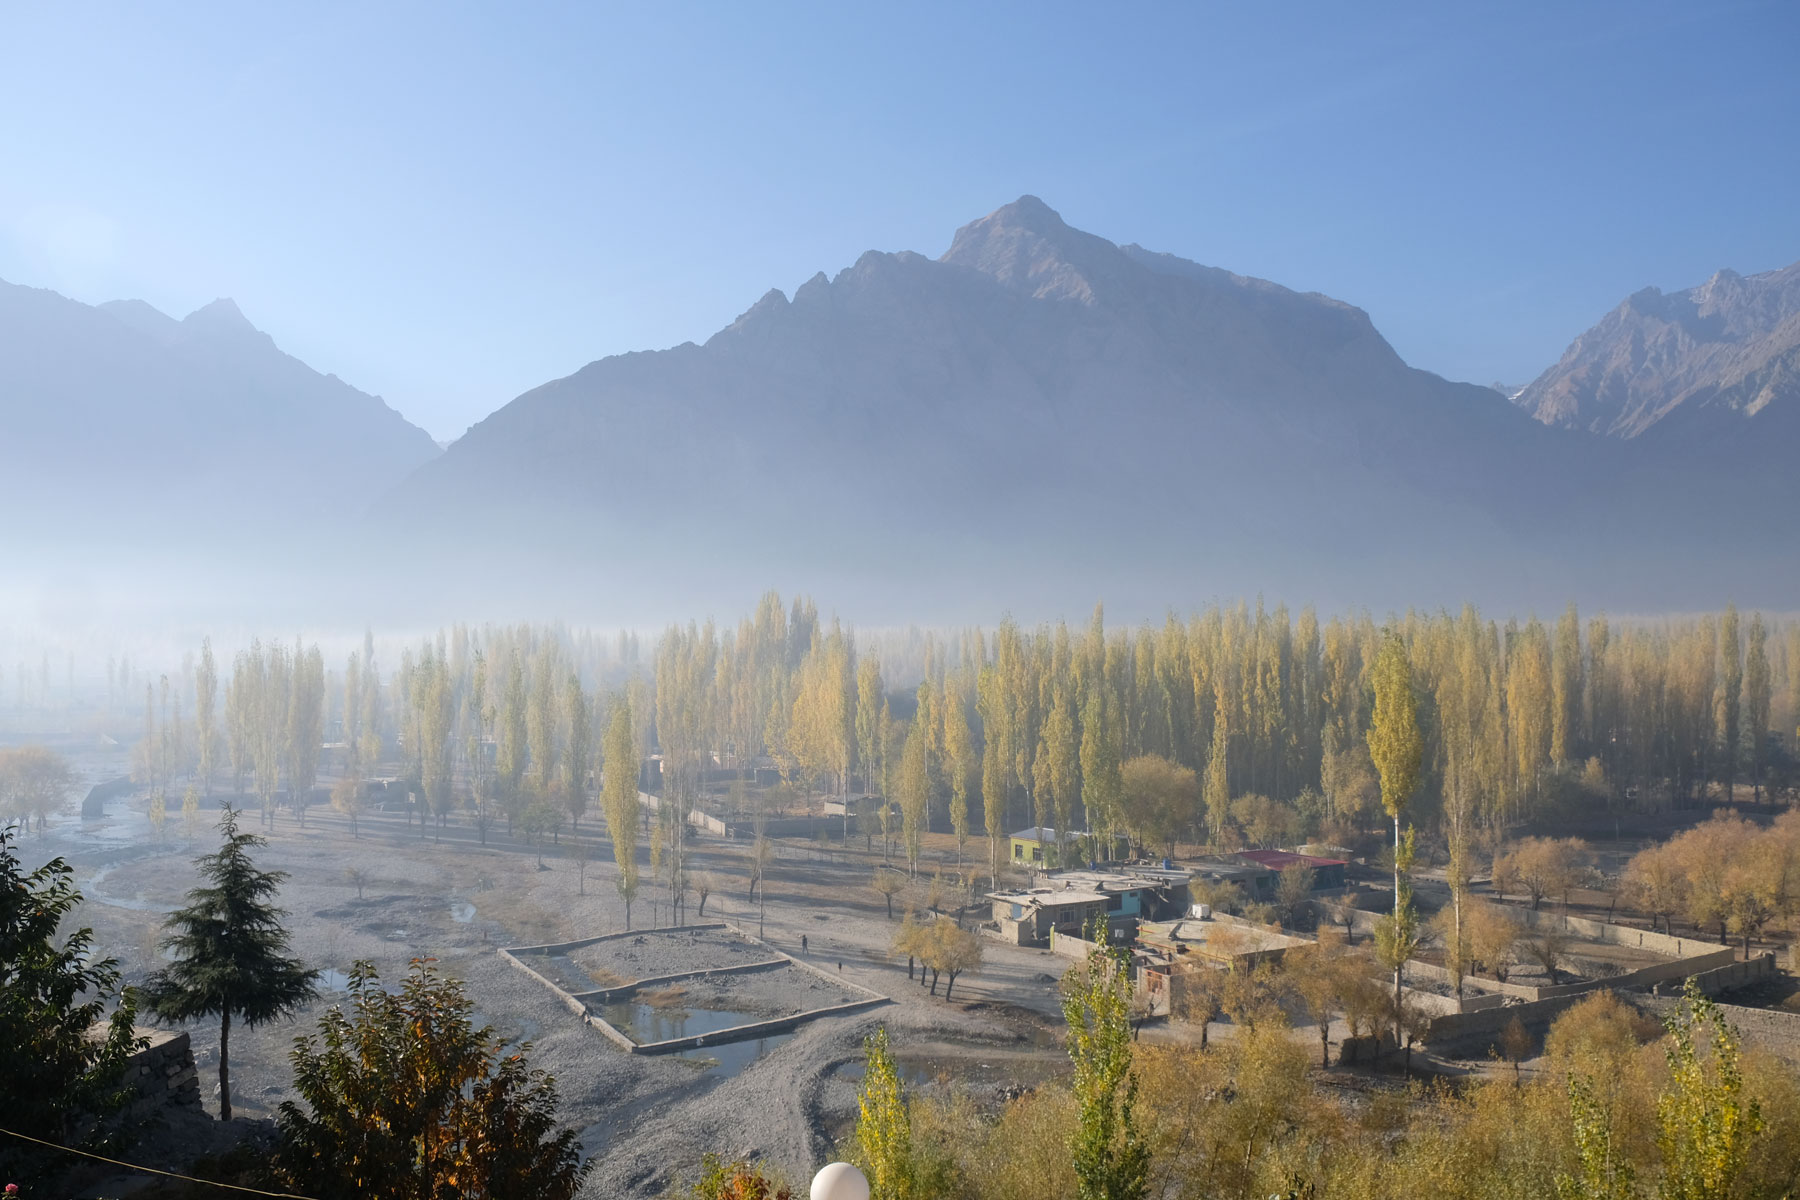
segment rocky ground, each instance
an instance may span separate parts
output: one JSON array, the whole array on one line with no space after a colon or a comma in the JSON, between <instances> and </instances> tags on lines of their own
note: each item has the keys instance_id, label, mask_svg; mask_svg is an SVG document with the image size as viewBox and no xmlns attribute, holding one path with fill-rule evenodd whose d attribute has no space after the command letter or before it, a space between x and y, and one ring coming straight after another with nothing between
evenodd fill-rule
<instances>
[{"instance_id":1,"label":"rocky ground","mask_svg":"<svg viewBox=\"0 0 1800 1200\"><path fill-rule=\"evenodd\" d=\"M314 809L303 828L290 814L278 817L258 862L289 874L281 893L296 954L323 971L321 997L292 1021L232 1030L233 1104L240 1117L267 1116L291 1096L288 1052L328 1006L340 1002L351 964L366 959L391 983L422 957L465 982L479 1015L509 1041L533 1043L532 1061L557 1076L565 1121L577 1127L596 1165L587 1195L610 1197L657 1196L678 1175L694 1176L703 1151L764 1159L796 1181L831 1153L831 1138L849 1126L863 1038L880 1024L889 1028L913 1086L949 1086L952 1080L994 1097L1064 1070L1054 984L1066 962L1043 952L988 944L984 966L958 980L955 1004L928 995L886 952L897 925L868 884L872 856L784 843L770 869L765 903L748 902L745 846L699 842L694 865L717 881L704 919L726 919L830 974L893 998L893 1003L864 1013L818 1019L783 1037L707 1056L649 1057L624 1054L572 1014L542 985L498 958L496 947L570 939L624 928L609 845L596 838L583 871L566 835L543 858L496 832L484 848L471 830L454 824L435 837L392 817L364 817L358 838L337 815ZM29 865L60 853L72 862L86 900L78 914L135 983L164 961L156 946L162 919L195 881L191 859L214 845L211 810L190 846L177 814L156 838L139 797L91 822L71 813L22 845ZM582 975L612 973L631 979L768 956L752 943L658 936L657 942L622 939L583 959ZM754 1009L823 1007L856 994L795 966L689 985L686 1002ZM217 1028L192 1029L208 1110L217 1112ZM636 924L668 917L641 892L633 911ZM88 773L103 776L111 764L93 763Z\"/></svg>"}]
</instances>

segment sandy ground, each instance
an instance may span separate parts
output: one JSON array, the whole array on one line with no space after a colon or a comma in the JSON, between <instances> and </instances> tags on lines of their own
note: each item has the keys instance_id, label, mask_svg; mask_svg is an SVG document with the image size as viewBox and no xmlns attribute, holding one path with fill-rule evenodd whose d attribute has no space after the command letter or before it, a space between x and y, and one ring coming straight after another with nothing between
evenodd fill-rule
<instances>
[{"instance_id":1,"label":"sandy ground","mask_svg":"<svg viewBox=\"0 0 1800 1200\"><path fill-rule=\"evenodd\" d=\"M825 971L893 998L893 1003L864 1013L818 1019L790 1035L717 1051L717 1056L649 1057L624 1054L566 1010L543 986L497 957L496 947L567 939L625 928L609 843L594 838L584 880L566 835L543 859L497 832L483 848L470 829L454 824L437 841L394 817L364 816L359 839L337 815L314 809L303 829L290 814L279 817L258 863L289 874L281 892L296 955L325 972L320 998L291 1021L232 1031L233 1107L240 1116L269 1115L291 1094L288 1052L328 1006L343 1001L344 974L356 960L371 960L385 981L398 982L414 958L429 958L466 984L479 1016L510 1042L533 1042L532 1062L557 1076L565 1122L578 1128L596 1165L587 1196L655 1196L678 1176L694 1177L703 1151L765 1159L793 1180L804 1180L850 1123L863 1038L881 1024L889 1028L913 1087L963 1085L990 1097L1065 1072L1054 983L1067 962L1042 951L986 943L987 962L957 981L955 1004L930 996L885 954L897 925L869 884L869 856L783 843L770 867L765 903L747 900L746 846L710 841L695 846L695 866L719 880L702 919L689 899L689 921L723 918ZM156 946L161 921L196 881L191 860L213 844L211 809L190 848L177 814L155 840L138 797L90 823L71 812L22 842L28 866L59 854L71 860L86 901L77 912L134 983L164 961ZM605 972L633 979L768 955L749 942L724 951L717 943L676 938L660 949L625 938L567 960L580 981ZM774 1012L839 1003L851 993L790 966L741 984L741 1009ZM217 1027L191 1029L209 1111L216 1111ZM688 986L687 1001L721 1006L734 997L722 979ZM652 904L648 884L633 909L634 925L667 918L667 903ZM104 760L86 764L95 779L112 771Z\"/></svg>"}]
</instances>

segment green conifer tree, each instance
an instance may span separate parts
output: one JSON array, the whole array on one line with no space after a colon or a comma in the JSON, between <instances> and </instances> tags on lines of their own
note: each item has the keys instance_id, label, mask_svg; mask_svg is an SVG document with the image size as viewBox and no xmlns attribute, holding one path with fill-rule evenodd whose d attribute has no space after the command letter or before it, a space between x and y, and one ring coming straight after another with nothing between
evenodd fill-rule
<instances>
[{"instance_id":1,"label":"green conifer tree","mask_svg":"<svg viewBox=\"0 0 1800 1200\"><path fill-rule=\"evenodd\" d=\"M280 921L287 913L270 903L286 875L257 869L249 853L267 840L238 829L236 810L227 807L219 825L224 840L219 850L196 860L197 871L209 884L187 892L187 905L171 913L164 926L171 931L162 945L176 954L171 966L151 976L145 985L147 1007L165 1021L184 1023L212 1017L220 1018L220 1120L230 1120L229 1037L234 1014L250 1028L290 1014L314 996L317 973L286 954L289 938Z\"/></svg>"}]
</instances>

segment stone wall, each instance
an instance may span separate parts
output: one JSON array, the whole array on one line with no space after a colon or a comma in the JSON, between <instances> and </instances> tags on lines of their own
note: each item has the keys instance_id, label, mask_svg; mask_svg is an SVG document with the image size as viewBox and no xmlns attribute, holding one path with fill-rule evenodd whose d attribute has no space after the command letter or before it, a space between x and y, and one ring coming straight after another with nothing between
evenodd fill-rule
<instances>
[{"instance_id":1,"label":"stone wall","mask_svg":"<svg viewBox=\"0 0 1800 1200\"><path fill-rule=\"evenodd\" d=\"M1800 1013L1785 1010L1752 1008L1720 1003L1719 1007L1728 1022L1737 1029L1745 1044L1772 1054L1800 1066ZM1628 998L1639 1010L1664 1019L1680 1005L1679 996L1664 994L1639 994ZM1714 979L1700 982L1704 991L1709 983L1718 984L1730 979L1730 971L1710 972ZM1762 959L1773 963L1773 954L1765 954L1747 963L1736 964L1740 968L1755 968Z\"/></svg>"},{"instance_id":2,"label":"stone wall","mask_svg":"<svg viewBox=\"0 0 1800 1200\"><path fill-rule=\"evenodd\" d=\"M135 1094L125 1113L126 1120L135 1120L171 1109L180 1109L202 1113L201 1087L188 1033L137 1027L133 1034L148 1039L149 1045L129 1057L124 1080Z\"/></svg>"},{"instance_id":3,"label":"stone wall","mask_svg":"<svg viewBox=\"0 0 1800 1200\"><path fill-rule=\"evenodd\" d=\"M1449 1043L1498 1038L1501 1031L1515 1019L1534 1032L1541 1032L1552 1020L1581 999L1581 995L1567 995L1469 1012L1445 1014L1431 1018L1423 1041L1437 1048Z\"/></svg>"},{"instance_id":4,"label":"stone wall","mask_svg":"<svg viewBox=\"0 0 1800 1200\"><path fill-rule=\"evenodd\" d=\"M1767 952L1747 961L1737 961L1695 974L1692 978L1703 994L1710 997L1771 978L1776 974L1776 961L1773 952ZM1670 990L1666 986L1653 989L1659 992Z\"/></svg>"}]
</instances>

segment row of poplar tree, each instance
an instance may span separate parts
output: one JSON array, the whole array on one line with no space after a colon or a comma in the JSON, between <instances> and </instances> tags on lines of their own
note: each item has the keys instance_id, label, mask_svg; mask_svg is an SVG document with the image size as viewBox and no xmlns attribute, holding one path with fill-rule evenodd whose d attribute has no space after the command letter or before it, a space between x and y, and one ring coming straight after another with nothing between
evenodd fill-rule
<instances>
[{"instance_id":1,"label":"row of poplar tree","mask_svg":"<svg viewBox=\"0 0 1800 1200\"><path fill-rule=\"evenodd\" d=\"M609 730L621 712L633 762L660 754L659 782L678 817L722 771L772 763L799 795L881 794L893 801L914 857L922 831L944 821L962 837L1035 825L1128 834L1153 847L1176 838L1265 841L1367 828L1379 812L1380 784L1367 748L1376 653L1384 632L1366 613L1319 619L1311 608L1216 607L1156 626L1109 630L1098 607L1087 626L1001 624L990 633L857 635L804 601L768 596L736 626L671 626L644 662L631 634L612 638L541 626L452 628L405 650L384 683L372 636L329 676L315 647L255 644L235 656L217 729L211 712L220 684L209 643L192 677L194 744L184 760L210 790L221 771L272 807L278 794L301 799L315 784L322 735L341 746L352 777L388 768L412 779L435 815L471 808L483 825L547 804L578 825L600 780ZM1450 814L1490 830L1583 808L1675 805L1717 788L1730 796L1792 773L1794 724L1800 717L1800 622L1781 626L1736 612L1657 622L1580 619L1572 605L1556 622L1495 622L1476 612L1409 614L1385 625L1407 649L1424 743L1422 780L1408 812L1426 826ZM1170 776L1140 769L1147 759L1173 770L1174 787L1133 786Z\"/></svg>"}]
</instances>

